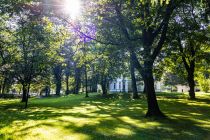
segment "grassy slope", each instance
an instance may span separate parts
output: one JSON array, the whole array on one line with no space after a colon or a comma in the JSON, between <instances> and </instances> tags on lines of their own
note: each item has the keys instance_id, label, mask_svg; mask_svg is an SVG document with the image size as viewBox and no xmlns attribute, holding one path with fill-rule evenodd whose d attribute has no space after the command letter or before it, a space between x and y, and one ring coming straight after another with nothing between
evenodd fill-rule
<instances>
[{"instance_id":1,"label":"grassy slope","mask_svg":"<svg viewBox=\"0 0 210 140\"><path fill-rule=\"evenodd\" d=\"M122 96L116 96L108 99L102 98L95 94L91 94L89 98L84 98L84 95L72 95L65 97L55 98L55 97L39 99L31 99L29 102L29 108L26 110L22 109L23 104L19 103L19 100L0 100L0 139L31 140L36 139L40 140L43 139L57 140L61 139L72 140L76 139L81 140L98 139L96 140L123 139L135 140L148 139L178 139L191 140L195 139L208 140L210 139L210 95L199 95L198 100L193 101L187 100L187 95L177 94L159 94L158 98L161 109L170 117L164 120L155 120L143 118L146 111L146 103L145 99L135 100L128 99Z\"/></svg>"}]
</instances>

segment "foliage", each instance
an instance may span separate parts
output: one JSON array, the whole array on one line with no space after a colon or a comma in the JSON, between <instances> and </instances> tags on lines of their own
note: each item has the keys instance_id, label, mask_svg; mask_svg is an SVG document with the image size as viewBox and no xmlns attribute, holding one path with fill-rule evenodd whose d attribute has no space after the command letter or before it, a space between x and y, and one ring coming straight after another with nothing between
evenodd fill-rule
<instances>
[{"instance_id":1,"label":"foliage","mask_svg":"<svg viewBox=\"0 0 210 140\"><path fill-rule=\"evenodd\" d=\"M202 73L201 72L197 78L196 78L198 82L199 86L201 89L203 91L207 93L210 89L210 80L209 76L206 76Z\"/></svg>"}]
</instances>

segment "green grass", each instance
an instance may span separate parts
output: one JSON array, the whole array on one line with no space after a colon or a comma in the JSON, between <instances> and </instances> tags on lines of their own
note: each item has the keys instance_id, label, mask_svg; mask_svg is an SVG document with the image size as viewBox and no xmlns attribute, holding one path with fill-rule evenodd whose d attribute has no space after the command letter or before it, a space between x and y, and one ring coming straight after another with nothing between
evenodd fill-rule
<instances>
[{"instance_id":1,"label":"green grass","mask_svg":"<svg viewBox=\"0 0 210 140\"><path fill-rule=\"evenodd\" d=\"M137 140L169 139L180 140L210 140L210 95L206 94L198 94L198 100L187 100L188 96L183 94L160 93L158 96L158 101L161 109L168 117L167 119L161 120L148 119L144 117L147 108L146 101L144 97L138 100L132 100L125 96L117 95L106 98L101 97L95 94L90 94L90 98L84 98L84 95L72 95L56 98L54 97L38 99L30 99L29 104L29 108L26 110L22 109L24 105L17 100L0 100L0 139L29 140L61 140L89 140L93 139L98 140L109 140L116 139Z\"/></svg>"}]
</instances>

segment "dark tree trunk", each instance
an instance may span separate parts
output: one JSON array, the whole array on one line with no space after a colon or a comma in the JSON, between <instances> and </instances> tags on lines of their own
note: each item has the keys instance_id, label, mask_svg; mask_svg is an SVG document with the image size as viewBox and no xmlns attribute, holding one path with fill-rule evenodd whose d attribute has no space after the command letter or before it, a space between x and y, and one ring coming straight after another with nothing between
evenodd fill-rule
<instances>
[{"instance_id":1,"label":"dark tree trunk","mask_svg":"<svg viewBox=\"0 0 210 140\"><path fill-rule=\"evenodd\" d=\"M107 96L107 77L106 76L102 76L101 82L102 90L102 96Z\"/></svg>"},{"instance_id":2,"label":"dark tree trunk","mask_svg":"<svg viewBox=\"0 0 210 140\"><path fill-rule=\"evenodd\" d=\"M30 84L28 84L26 88L27 90L26 91L26 95L25 108L26 109L28 105L28 101L30 88Z\"/></svg>"},{"instance_id":3,"label":"dark tree trunk","mask_svg":"<svg viewBox=\"0 0 210 140\"><path fill-rule=\"evenodd\" d=\"M87 71L87 67L85 63L85 97L89 97L88 92L88 82Z\"/></svg>"},{"instance_id":4,"label":"dark tree trunk","mask_svg":"<svg viewBox=\"0 0 210 140\"><path fill-rule=\"evenodd\" d=\"M25 110L27 108L28 104L28 97L29 95L27 91L26 97L25 106Z\"/></svg>"},{"instance_id":5,"label":"dark tree trunk","mask_svg":"<svg viewBox=\"0 0 210 140\"><path fill-rule=\"evenodd\" d=\"M132 82L132 91L133 93L132 98L134 99L138 99L139 97L137 89L136 80L135 73L135 69L133 59L132 54L131 52L130 61L130 70Z\"/></svg>"},{"instance_id":6,"label":"dark tree trunk","mask_svg":"<svg viewBox=\"0 0 210 140\"><path fill-rule=\"evenodd\" d=\"M146 85L144 84L143 94L144 92L146 95Z\"/></svg>"},{"instance_id":7,"label":"dark tree trunk","mask_svg":"<svg viewBox=\"0 0 210 140\"><path fill-rule=\"evenodd\" d=\"M92 83L91 81L92 85L92 90L90 91L94 92L97 92L97 86L98 80L96 76L95 75L92 79Z\"/></svg>"},{"instance_id":8,"label":"dark tree trunk","mask_svg":"<svg viewBox=\"0 0 210 140\"><path fill-rule=\"evenodd\" d=\"M81 86L81 68L77 68L75 65L75 83L74 94L78 94Z\"/></svg>"},{"instance_id":9,"label":"dark tree trunk","mask_svg":"<svg viewBox=\"0 0 210 140\"><path fill-rule=\"evenodd\" d=\"M195 95L195 87L194 74L193 72L189 72L188 75L188 83L190 88L189 93L190 99L195 99L196 98Z\"/></svg>"},{"instance_id":10,"label":"dark tree trunk","mask_svg":"<svg viewBox=\"0 0 210 140\"><path fill-rule=\"evenodd\" d=\"M27 85L26 84L22 84L22 93L23 91L22 100L21 102L26 102L27 100L27 91L28 93Z\"/></svg>"},{"instance_id":11,"label":"dark tree trunk","mask_svg":"<svg viewBox=\"0 0 210 140\"><path fill-rule=\"evenodd\" d=\"M56 86L56 95L60 95L60 93L62 85L62 66L61 65L57 65L54 69L55 82Z\"/></svg>"},{"instance_id":12,"label":"dark tree trunk","mask_svg":"<svg viewBox=\"0 0 210 140\"><path fill-rule=\"evenodd\" d=\"M153 117L151 116L158 117L164 117L164 114L160 111L156 97L154 85L154 82L152 70L152 65L148 65L146 64L144 72L144 77L143 75L144 82L146 86L147 100L148 106L148 110L146 114L146 117Z\"/></svg>"},{"instance_id":13,"label":"dark tree trunk","mask_svg":"<svg viewBox=\"0 0 210 140\"><path fill-rule=\"evenodd\" d=\"M50 95L50 86L46 86L45 89L45 95L46 97Z\"/></svg>"},{"instance_id":14,"label":"dark tree trunk","mask_svg":"<svg viewBox=\"0 0 210 140\"><path fill-rule=\"evenodd\" d=\"M69 90L69 75L66 75L66 90L65 94L68 95L70 91Z\"/></svg>"},{"instance_id":15,"label":"dark tree trunk","mask_svg":"<svg viewBox=\"0 0 210 140\"><path fill-rule=\"evenodd\" d=\"M70 59L68 62L67 60L67 65L65 69L65 75L66 89L65 93L67 96L70 92L69 87L69 80L70 74L71 64Z\"/></svg>"},{"instance_id":16,"label":"dark tree trunk","mask_svg":"<svg viewBox=\"0 0 210 140\"><path fill-rule=\"evenodd\" d=\"M60 93L62 84L61 85L61 80L60 80L56 82L56 95L58 95L59 97Z\"/></svg>"},{"instance_id":17,"label":"dark tree trunk","mask_svg":"<svg viewBox=\"0 0 210 140\"><path fill-rule=\"evenodd\" d=\"M2 86L2 94L5 94L6 80L6 78L4 78Z\"/></svg>"}]
</instances>

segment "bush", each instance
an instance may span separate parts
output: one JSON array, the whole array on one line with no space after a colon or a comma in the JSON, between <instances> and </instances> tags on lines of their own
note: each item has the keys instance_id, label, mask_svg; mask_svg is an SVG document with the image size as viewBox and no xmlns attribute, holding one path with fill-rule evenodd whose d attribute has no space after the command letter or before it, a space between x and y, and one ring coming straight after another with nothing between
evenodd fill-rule
<instances>
[{"instance_id":1,"label":"bush","mask_svg":"<svg viewBox=\"0 0 210 140\"><path fill-rule=\"evenodd\" d=\"M207 93L210 89L210 79L202 79L204 80L200 80L199 83L200 87L202 90L203 91Z\"/></svg>"}]
</instances>

